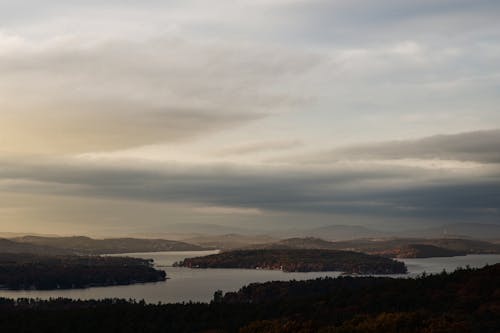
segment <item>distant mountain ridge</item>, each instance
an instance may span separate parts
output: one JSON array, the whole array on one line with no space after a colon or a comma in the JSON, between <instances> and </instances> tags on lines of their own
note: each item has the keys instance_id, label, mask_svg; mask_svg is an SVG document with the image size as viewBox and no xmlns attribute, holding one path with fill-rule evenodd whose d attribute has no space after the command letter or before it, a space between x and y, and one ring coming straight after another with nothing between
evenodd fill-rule
<instances>
[{"instance_id":1,"label":"distant mountain ridge","mask_svg":"<svg viewBox=\"0 0 500 333\"><path fill-rule=\"evenodd\" d=\"M195 244L204 247L208 247L216 249L228 249L239 248L255 244L269 243L277 241L277 239L273 237L266 235L245 235L230 233L231 234L226 234L215 236L210 235L194 237L192 238L184 239L184 241L191 244Z\"/></svg>"},{"instance_id":2,"label":"distant mountain ridge","mask_svg":"<svg viewBox=\"0 0 500 333\"><path fill-rule=\"evenodd\" d=\"M462 256L468 253L465 251L458 251L427 244L410 244L397 248L391 249L387 251L383 251L376 253L379 255L394 258L422 258L441 257L445 257Z\"/></svg>"},{"instance_id":3,"label":"distant mountain ridge","mask_svg":"<svg viewBox=\"0 0 500 333\"><path fill-rule=\"evenodd\" d=\"M199 231L198 235L191 235L180 240L172 240L156 238L135 238L131 237L96 239L84 236L74 236L68 237L31 235L6 239L0 239L0 252L9 253L76 254L105 254L135 252L181 251L194 251L218 248L223 250L239 248L256 248L264 246L276 249L296 248L313 249L344 249L370 253L392 249L413 244L425 244L460 252L473 253L499 253L500 239L500 225L493 224L455 223L437 227L397 232L381 231L362 226L332 225L300 230L259 232L246 233L244 229L231 228L242 233L227 233L215 235L211 233L203 234L204 229ZM229 229L222 226L216 226L216 231L224 231ZM211 229L214 225L205 225L206 230ZM196 225L188 225L189 229ZM493 244L497 240L499 244ZM489 240L485 242L480 240Z\"/></svg>"},{"instance_id":4,"label":"distant mountain ridge","mask_svg":"<svg viewBox=\"0 0 500 333\"><path fill-rule=\"evenodd\" d=\"M76 254L92 254L96 255L101 254L113 254L137 252L181 251L192 251L205 250L206 248L196 245L178 241L174 241L162 239L115 238L101 239L94 239L84 236L60 237L24 236L10 240L19 244L26 245L44 246L46 247Z\"/></svg>"},{"instance_id":5,"label":"distant mountain ridge","mask_svg":"<svg viewBox=\"0 0 500 333\"><path fill-rule=\"evenodd\" d=\"M51 255L70 254L71 252L67 250L51 247L51 246L18 242L11 240L0 238L0 253L10 254L27 253L36 254Z\"/></svg>"},{"instance_id":6,"label":"distant mountain ridge","mask_svg":"<svg viewBox=\"0 0 500 333\"><path fill-rule=\"evenodd\" d=\"M367 227L356 225L352 226L348 225L332 225L330 226L325 226L312 229L305 231L304 236L315 237L320 237L324 239L333 240L343 240L350 239L369 238L382 237L390 235L390 233L378 230L372 229Z\"/></svg>"},{"instance_id":7,"label":"distant mountain ridge","mask_svg":"<svg viewBox=\"0 0 500 333\"><path fill-rule=\"evenodd\" d=\"M434 239L414 238L376 239L363 239L331 242L318 238L310 237L300 238L296 237L265 244L256 244L247 246L243 249L313 249L354 251L359 252L390 257L409 258L442 257L455 256L469 254L496 254L500 253L500 244L483 241L464 239Z\"/></svg>"},{"instance_id":8,"label":"distant mountain ridge","mask_svg":"<svg viewBox=\"0 0 500 333\"><path fill-rule=\"evenodd\" d=\"M473 223L454 223L452 224L447 224L437 227L428 228L420 230L413 230L402 233L405 235L415 237L439 237L462 238L489 239L487 240L500 240L500 225L495 224Z\"/></svg>"},{"instance_id":9,"label":"distant mountain ridge","mask_svg":"<svg viewBox=\"0 0 500 333\"><path fill-rule=\"evenodd\" d=\"M284 237L280 238L301 237L317 237L331 241L340 241L367 238L387 238L391 237L408 238L452 238L471 239L500 240L500 225L495 224L475 223L452 223L434 227L418 229L395 231L385 231L359 225L330 225L308 229L291 231L293 232L283 233Z\"/></svg>"}]
</instances>

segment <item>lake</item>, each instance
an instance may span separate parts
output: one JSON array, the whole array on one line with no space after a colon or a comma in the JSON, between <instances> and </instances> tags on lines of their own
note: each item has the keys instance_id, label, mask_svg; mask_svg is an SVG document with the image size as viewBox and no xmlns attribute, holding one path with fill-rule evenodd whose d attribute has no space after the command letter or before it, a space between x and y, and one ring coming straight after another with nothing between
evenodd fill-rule
<instances>
[{"instance_id":1,"label":"lake","mask_svg":"<svg viewBox=\"0 0 500 333\"><path fill-rule=\"evenodd\" d=\"M199 302L207 302L211 300L216 290L235 291L243 286L253 282L263 282L277 280L301 280L327 276L334 277L338 276L342 273L334 272L286 273L281 271L234 269L193 269L181 267L172 267L172 264L185 258L216 253L218 251L198 251L196 252L169 252L120 254L133 257L148 258L154 259L157 267L166 270L168 280L163 282L140 284L125 286L97 287L84 289L39 291L14 291L0 290L0 297L17 298L39 298L44 299L61 297L76 299L99 299L108 298L143 299L147 302L156 303L186 302L190 301ZM488 264L500 263L500 255L468 255L466 256L439 258L411 259L399 259L407 265L409 272L405 277L415 276L424 272L429 273L439 273L444 269L450 273L458 267L482 267Z\"/></svg>"}]
</instances>

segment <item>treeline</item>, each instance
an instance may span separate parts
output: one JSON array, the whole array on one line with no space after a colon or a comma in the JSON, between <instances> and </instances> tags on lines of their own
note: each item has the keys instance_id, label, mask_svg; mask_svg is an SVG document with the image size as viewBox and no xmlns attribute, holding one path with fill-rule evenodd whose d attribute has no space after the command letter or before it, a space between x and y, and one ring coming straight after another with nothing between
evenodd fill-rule
<instances>
[{"instance_id":1,"label":"treeline","mask_svg":"<svg viewBox=\"0 0 500 333\"><path fill-rule=\"evenodd\" d=\"M166 276L164 271L154 269L151 261L143 259L124 257L78 256L45 256L30 254L0 254L0 288L17 290L22 289L39 289L43 290L56 289L82 288L94 286L125 285L135 283L153 282L165 280Z\"/></svg>"},{"instance_id":2,"label":"treeline","mask_svg":"<svg viewBox=\"0 0 500 333\"><path fill-rule=\"evenodd\" d=\"M465 251L457 251L426 244L411 244L397 248L391 249L385 251L381 251L378 255L391 257L394 258L421 258L444 257L463 256L469 253Z\"/></svg>"},{"instance_id":3,"label":"treeline","mask_svg":"<svg viewBox=\"0 0 500 333\"><path fill-rule=\"evenodd\" d=\"M445 273L413 279L400 279L365 277L357 278L350 277L328 278L306 281L272 282L261 284L253 284L235 293L222 294L217 292L213 301L209 304L198 303L176 304L148 304L141 302L120 300L76 301L61 299L48 301L0 299L0 332L124 332L135 332L276 333L397 333L452 333L469 332L496 333L500 331L500 264L477 270L462 269L450 274Z\"/></svg>"},{"instance_id":4,"label":"treeline","mask_svg":"<svg viewBox=\"0 0 500 333\"><path fill-rule=\"evenodd\" d=\"M160 239L120 238L94 239L84 236L58 237L25 236L11 239L10 241L15 243L16 247L23 245L41 249L50 253L57 251L61 254L95 255L104 254L112 254L142 252L177 251L196 251L206 249L200 246L179 241ZM10 253L15 251L6 251ZM9 248L5 245L4 248Z\"/></svg>"},{"instance_id":5,"label":"treeline","mask_svg":"<svg viewBox=\"0 0 500 333\"><path fill-rule=\"evenodd\" d=\"M379 239L356 239L352 240L331 242L318 238L308 237L302 238L296 237L277 241L272 243L258 244L254 244L246 247L245 249L312 249L349 250L387 257L396 258L413 258L444 257L459 256L469 254L496 254L500 253L500 244L477 240L469 239L460 239L446 238L442 239L406 238L398 238L381 240Z\"/></svg>"},{"instance_id":6,"label":"treeline","mask_svg":"<svg viewBox=\"0 0 500 333\"><path fill-rule=\"evenodd\" d=\"M188 258L175 264L181 266L193 268L235 268L258 269L274 269L289 272L336 271L349 273L368 274L400 274L408 272L404 263L387 258L349 251L308 249L259 249L255 250L235 250L202 257Z\"/></svg>"}]
</instances>

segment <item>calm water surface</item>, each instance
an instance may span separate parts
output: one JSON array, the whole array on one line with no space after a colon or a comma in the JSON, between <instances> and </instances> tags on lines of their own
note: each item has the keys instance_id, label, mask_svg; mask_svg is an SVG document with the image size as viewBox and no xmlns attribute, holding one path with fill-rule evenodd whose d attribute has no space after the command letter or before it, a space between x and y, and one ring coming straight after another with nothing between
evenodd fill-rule
<instances>
[{"instance_id":1,"label":"calm water surface","mask_svg":"<svg viewBox=\"0 0 500 333\"><path fill-rule=\"evenodd\" d=\"M143 299L148 302L157 303L198 301L207 302L212 299L214 291L219 289L225 291L234 291L252 282L263 282L275 280L300 280L328 276L333 277L340 276L339 272L286 273L280 271L233 269L192 269L180 267L171 267L173 263L185 258L216 253L216 251L200 251L196 252L169 252L147 253L131 253L126 255L133 257L148 258L154 259L157 267L166 270L169 279L164 282L141 284L126 286L98 287L76 290L36 291L0 291L0 297L17 298L21 297L45 299L59 297L78 299L97 299L108 298ZM439 273L443 270L452 271L459 267L481 267L487 264L500 263L500 255L469 255L465 256L446 258L407 259L401 259L407 265L409 272L408 276L413 276L423 273Z\"/></svg>"}]
</instances>

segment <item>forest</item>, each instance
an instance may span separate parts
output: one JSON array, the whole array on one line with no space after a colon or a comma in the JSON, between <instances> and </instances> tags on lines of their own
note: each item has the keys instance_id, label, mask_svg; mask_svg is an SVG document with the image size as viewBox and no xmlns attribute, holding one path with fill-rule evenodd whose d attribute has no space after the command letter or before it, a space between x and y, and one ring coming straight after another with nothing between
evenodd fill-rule
<instances>
[{"instance_id":1,"label":"forest","mask_svg":"<svg viewBox=\"0 0 500 333\"><path fill-rule=\"evenodd\" d=\"M148 304L142 301L131 301L114 299L83 301L64 299L56 299L47 301L23 299L0 299L0 332L143 332L264 333L418 333L457 333L466 332L497 333L500 323L500 264L477 269L459 269L455 272L421 276L414 279L396 279L384 277L355 277L323 278L306 281L255 283L231 293L215 292L213 301L208 303L162 304Z\"/></svg>"},{"instance_id":2,"label":"forest","mask_svg":"<svg viewBox=\"0 0 500 333\"><path fill-rule=\"evenodd\" d=\"M406 266L401 262L387 258L350 251L312 249L257 249L255 250L239 250L229 251L201 257L189 258L177 263L175 265L193 268L236 268L259 269L276 269L291 272L334 271L339 271L348 273L365 274L402 274L407 272Z\"/></svg>"},{"instance_id":3,"label":"forest","mask_svg":"<svg viewBox=\"0 0 500 333\"><path fill-rule=\"evenodd\" d=\"M444 238L392 238L354 239L342 241L328 241L324 239L311 237L294 237L273 242L249 245L244 248L247 249L314 249L347 250L393 258L422 258L459 256L469 254L496 254L500 253L500 244L474 239Z\"/></svg>"},{"instance_id":4,"label":"forest","mask_svg":"<svg viewBox=\"0 0 500 333\"><path fill-rule=\"evenodd\" d=\"M53 256L29 254L0 254L0 288L16 290L25 289L37 289L41 290L83 288L94 286L127 285L129 284L162 281L166 280L166 272L154 269L152 261L143 259L124 257L90 256L79 256L67 255Z\"/></svg>"},{"instance_id":5,"label":"forest","mask_svg":"<svg viewBox=\"0 0 500 333\"><path fill-rule=\"evenodd\" d=\"M19 247L20 245L29 246L39 251L40 249L45 252L50 250L50 253L56 252L60 254L92 255L143 252L176 251L197 251L206 249L200 246L183 242L170 240L160 239L122 238L95 239L83 236L59 237L24 236L10 239L14 244L10 244L7 248L11 248L15 245ZM5 252L4 248L1 252Z\"/></svg>"}]
</instances>

